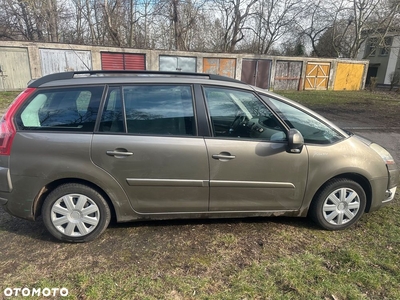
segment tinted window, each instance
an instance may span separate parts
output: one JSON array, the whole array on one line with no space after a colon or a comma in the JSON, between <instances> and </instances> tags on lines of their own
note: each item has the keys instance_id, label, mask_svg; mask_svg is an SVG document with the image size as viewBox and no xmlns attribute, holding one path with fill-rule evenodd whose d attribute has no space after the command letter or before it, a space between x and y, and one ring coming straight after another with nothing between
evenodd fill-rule
<instances>
[{"instance_id":1,"label":"tinted window","mask_svg":"<svg viewBox=\"0 0 400 300\"><path fill-rule=\"evenodd\" d=\"M299 130L303 136L306 143L322 144L326 144L333 143L342 139L343 136L331 128L312 116L290 105L278 100L263 96L263 98L267 99L277 108L277 112L284 121L292 128Z\"/></svg>"},{"instance_id":2,"label":"tinted window","mask_svg":"<svg viewBox=\"0 0 400 300\"><path fill-rule=\"evenodd\" d=\"M212 124L214 136L219 137L249 138L254 139L260 139L274 141L282 141L286 140L286 136L285 131L277 119L271 112L253 93L231 89L210 87L205 87L204 91Z\"/></svg>"},{"instance_id":3,"label":"tinted window","mask_svg":"<svg viewBox=\"0 0 400 300\"><path fill-rule=\"evenodd\" d=\"M190 86L165 85L137 85L133 86L128 86L121 89L117 88L110 89L106 101L101 123L100 130L104 132L125 132L133 134L166 135L196 135L195 128L192 94L192 90Z\"/></svg>"},{"instance_id":4,"label":"tinted window","mask_svg":"<svg viewBox=\"0 0 400 300\"><path fill-rule=\"evenodd\" d=\"M18 129L29 130L51 130L84 131L93 131L96 120L103 91L103 87L86 87L84 88L62 88L45 90L41 90L34 95L23 107L21 111L16 117L16 121Z\"/></svg>"},{"instance_id":5,"label":"tinted window","mask_svg":"<svg viewBox=\"0 0 400 300\"><path fill-rule=\"evenodd\" d=\"M121 87L109 87L104 108L101 121L99 130L103 132L125 132L123 119L124 121L123 113L122 98Z\"/></svg>"}]
</instances>

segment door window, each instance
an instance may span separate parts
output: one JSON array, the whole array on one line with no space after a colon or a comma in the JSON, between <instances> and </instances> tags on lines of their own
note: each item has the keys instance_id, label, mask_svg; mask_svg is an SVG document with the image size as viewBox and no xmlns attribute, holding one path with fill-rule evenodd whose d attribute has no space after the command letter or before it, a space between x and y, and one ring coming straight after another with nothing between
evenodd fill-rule
<instances>
[{"instance_id":1,"label":"door window","mask_svg":"<svg viewBox=\"0 0 400 300\"><path fill-rule=\"evenodd\" d=\"M271 141L285 141L286 137L285 130L273 114L253 93L239 90L214 87L204 87L204 93L206 98L212 125L214 136L218 137L259 139Z\"/></svg>"},{"instance_id":2,"label":"door window","mask_svg":"<svg viewBox=\"0 0 400 300\"><path fill-rule=\"evenodd\" d=\"M266 96L262 96L266 101L270 101L276 107L276 111L285 122L292 128L299 130L303 136L305 143L322 144L328 144L336 142L344 138L343 136L331 128L314 117L288 104L283 102Z\"/></svg>"},{"instance_id":3,"label":"door window","mask_svg":"<svg viewBox=\"0 0 400 300\"><path fill-rule=\"evenodd\" d=\"M135 134L154 135L167 135L184 136L196 134L196 128L194 118L192 91L191 86L163 85L136 85L119 88L110 88L107 97L100 127L100 131L105 132L115 132Z\"/></svg>"}]
</instances>

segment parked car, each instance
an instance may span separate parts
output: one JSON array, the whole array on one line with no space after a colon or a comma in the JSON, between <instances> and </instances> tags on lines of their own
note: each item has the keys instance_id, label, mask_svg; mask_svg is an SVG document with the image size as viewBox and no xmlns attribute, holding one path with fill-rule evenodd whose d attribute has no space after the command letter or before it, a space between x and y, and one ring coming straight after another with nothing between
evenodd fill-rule
<instances>
[{"instance_id":1,"label":"parked car","mask_svg":"<svg viewBox=\"0 0 400 300\"><path fill-rule=\"evenodd\" d=\"M372 212L393 200L399 179L399 171L391 155L380 146L343 130L312 111L290 100L230 78L213 75L190 73L102 71L54 73L33 81L13 102L0 122L0 202L3 208L12 215L34 221L41 215L48 230L56 239L69 242L81 242L93 240L104 232L113 216L117 222L158 219L263 216L309 216L323 228L330 230L345 229L355 223L366 212Z\"/></svg>"}]
</instances>

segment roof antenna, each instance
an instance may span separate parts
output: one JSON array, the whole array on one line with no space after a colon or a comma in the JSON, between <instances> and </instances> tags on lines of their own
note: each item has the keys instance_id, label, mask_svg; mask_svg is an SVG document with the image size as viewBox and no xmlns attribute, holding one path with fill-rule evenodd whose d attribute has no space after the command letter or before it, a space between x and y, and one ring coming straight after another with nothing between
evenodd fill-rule
<instances>
[{"instance_id":1,"label":"roof antenna","mask_svg":"<svg viewBox=\"0 0 400 300\"><path fill-rule=\"evenodd\" d=\"M71 44L68 43L68 45L70 48L78 58L83 64L87 69L88 71L92 71L87 65L81 58L77 53L72 47Z\"/></svg>"}]
</instances>

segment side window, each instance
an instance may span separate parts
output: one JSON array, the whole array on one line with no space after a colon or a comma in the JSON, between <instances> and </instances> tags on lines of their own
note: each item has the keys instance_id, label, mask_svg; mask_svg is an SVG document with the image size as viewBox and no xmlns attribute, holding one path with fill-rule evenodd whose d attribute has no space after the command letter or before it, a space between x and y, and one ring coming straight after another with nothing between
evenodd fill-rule
<instances>
[{"instance_id":1,"label":"side window","mask_svg":"<svg viewBox=\"0 0 400 300\"><path fill-rule=\"evenodd\" d=\"M19 130L40 130L63 131L93 131L95 124L104 87L90 87L76 88L61 88L44 90L40 90L25 104L20 112L16 117L17 126Z\"/></svg>"},{"instance_id":2,"label":"side window","mask_svg":"<svg viewBox=\"0 0 400 300\"><path fill-rule=\"evenodd\" d=\"M107 97L100 127L100 131L107 132L126 132L131 134L156 135L175 135L179 136L196 135L196 130L193 106L192 87L185 85L136 85L119 88L110 88Z\"/></svg>"},{"instance_id":3,"label":"side window","mask_svg":"<svg viewBox=\"0 0 400 300\"><path fill-rule=\"evenodd\" d=\"M286 136L285 131L277 119L271 112L253 93L239 90L214 87L204 87L204 92L206 99L213 129L214 137L240 138L261 139L271 141L286 141Z\"/></svg>"},{"instance_id":4,"label":"side window","mask_svg":"<svg viewBox=\"0 0 400 300\"><path fill-rule=\"evenodd\" d=\"M104 108L100 124L99 131L104 132L118 132L122 133L125 132L123 118L123 111L121 91L121 87L109 87Z\"/></svg>"},{"instance_id":5,"label":"side window","mask_svg":"<svg viewBox=\"0 0 400 300\"><path fill-rule=\"evenodd\" d=\"M331 128L312 116L288 104L283 102L266 96L262 96L266 101L270 101L276 108L277 112L284 121L292 128L299 130L303 136L306 143L321 144L330 144L343 139L343 136Z\"/></svg>"}]
</instances>

